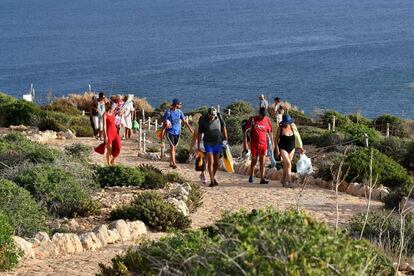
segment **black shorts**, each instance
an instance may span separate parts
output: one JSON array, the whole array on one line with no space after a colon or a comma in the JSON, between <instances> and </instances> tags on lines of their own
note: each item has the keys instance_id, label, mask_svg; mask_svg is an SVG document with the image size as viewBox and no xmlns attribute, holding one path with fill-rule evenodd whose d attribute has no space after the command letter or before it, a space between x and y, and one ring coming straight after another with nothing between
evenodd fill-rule
<instances>
[{"instance_id":1,"label":"black shorts","mask_svg":"<svg viewBox=\"0 0 414 276\"><path fill-rule=\"evenodd\" d=\"M166 137L170 144L171 145L175 147L177 146L180 138L180 135L176 135L168 133L167 133Z\"/></svg>"}]
</instances>

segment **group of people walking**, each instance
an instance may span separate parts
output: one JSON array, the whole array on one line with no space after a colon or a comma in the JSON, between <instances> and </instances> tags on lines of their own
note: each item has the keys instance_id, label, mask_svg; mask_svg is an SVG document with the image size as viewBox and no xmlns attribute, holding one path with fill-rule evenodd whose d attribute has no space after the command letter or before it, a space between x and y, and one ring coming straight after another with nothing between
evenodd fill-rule
<instances>
[{"instance_id":1,"label":"group of people walking","mask_svg":"<svg viewBox=\"0 0 414 276\"><path fill-rule=\"evenodd\" d=\"M259 170L260 184L266 184L270 182L264 178L266 157L271 157L271 166L275 166L276 161L283 161L283 173L282 184L286 187L291 187L291 176L292 162L296 148L300 153L304 153L303 144L296 126L286 107L279 97L275 98L273 104L269 105L265 97L261 94L258 114L247 119L242 126L243 132L243 138L244 155L251 158L250 174L248 182L253 184L256 173L256 166L259 162ZM197 156L201 155L206 160L206 169L210 178L209 188L219 185L216 175L223 147L227 145L228 134L225 122L216 108L210 107L205 115L201 116L195 129L191 125L181 109L182 105L181 100L174 98L170 108L164 112L161 139L165 138L170 147L170 167L176 170L176 149L180 140L182 126L187 127L193 136L190 153ZM125 137L129 138L131 134L132 114L134 110L131 97L124 98L122 103L118 97L110 101L106 100L102 92L96 100L96 112L98 119L96 124L99 130L96 134L99 139L103 137L104 142L95 150L102 153L107 149L107 161L108 165L114 165L121 148L121 140L118 134L120 126L128 130ZM204 169L199 176L202 183L207 183ZM272 121L276 122L274 129Z\"/></svg>"}]
</instances>

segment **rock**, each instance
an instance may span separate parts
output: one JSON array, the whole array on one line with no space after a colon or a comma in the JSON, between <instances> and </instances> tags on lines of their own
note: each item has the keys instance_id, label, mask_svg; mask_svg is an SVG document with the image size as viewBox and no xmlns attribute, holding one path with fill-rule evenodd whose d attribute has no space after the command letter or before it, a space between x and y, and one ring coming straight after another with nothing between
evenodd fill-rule
<instances>
[{"instance_id":1,"label":"rock","mask_svg":"<svg viewBox=\"0 0 414 276\"><path fill-rule=\"evenodd\" d=\"M40 232L35 235L35 239L41 242L46 241L50 241L50 239L49 235L45 232Z\"/></svg>"},{"instance_id":2,"label":"rock","mask_svg":"<svg viewBox=\"0 0 414 276\"><path fill-rule=\"evenodd\" d=\"M189 194L191 192L192 188L190 184L188 183L184 183L181 185Z\"/></svg>"},{"instance_id":3,"label":"rock","mask_svg":"<svg viewBox=\"0 0 414 276\"><path fill-rule=\"evenodd\" d=\"M366 197L367 199L369 192L369 190L370 188L363 184L360 184L360 188L358 190L355 195L361 197Z\"/></svg>"},{"instance_id":4,"label":"rock","mask_svg":"<svg viewBox=\"0 0 414 276\"><path fill-rule=\"evenodd\" d=\"M350 183L346 191L347 194L356 195L358 191L360 188L360 184L353 182L355 183Z\"/></svg>"},{"instance_id":5,"label":"rock","mask_svg":"<svg viewBox=\"0 0 414 276\"><path fill-rule=\"evenodd\" d=\"M110 229L115 229L118 231L121 241L127 241L131 239L129 227L128 226L124 220L120 219L120 220L113 221L109 226Z\"/></svg>"},{"instance_id":6,"label":"rock","mask_svg":"<svg viewBox=\"0 0 414 276\"><path fill-rule=\"evenodd\" d=\"M183 200L179 200L175 198L168 198L167 201L174 205L176 208L186 216L190 215L189 214L189 210L187 206Z\"/></svg>"},{"instance_id":7,"label":"rock","mask_svg":"<svg viewBox=\"0 0 414 276\"><path fill-rule=\"evenodd\" d=\"M121 238L118 231L116 230L118 229L111 229L113 230L108 230L108 235L109 239L108 240L108 244L112 244L117 242L122 239Z\"/></svg>"},{"instance_id":8,"label":"rock","mask_svg":"<svg viewBox=\"0 0 414 276\"><path fill-rule=\"evenodd\" d=\"M64 136L62 136L66 138L64 139L72 140L76 139L76 135L70 130L66 130L68 131L64 132Z\"/></svg>"},{"instance_id":9,"label":"rock","mask_svg":"<svg viewBox=\"0 0 414 276\"><path fill-rule=\"evenodd\" d=\"M339 185L338 190L341 192L345 192L347 189L349 185L350 184L346 181L344 181Z\"/></svg>"},{"instance_id":10,"label":"rock","mask_svg":"<svg viewBox=\"0 0 414 276\"><path fill-rule=\"evenodd\" d=\"M106 246L107 244L117 242L112 240L111 239L108 232L108 228L106 225L102 225L97 227L94 230L94 232L96 236L100 241L102 245L102 246Z\"/></svg>"},{"instance_id":11,"label":"rock","mask_svg":"<svg viewBox=\"0 0 414 276\"><path fill-rule=\"evenodd\" d=\"M28 130L29 128L27 126L21 125L13 125L9 126L9 129L13 131L18 131L23 132Z\"/></svg>"},{"instance_id":12,"label":"rock","mask_svg":"<svg viewBox=\"0 0 414 276\"><path fill-rule=\"evenodd\" d=\"M382 188L379 188L381 197L381 200L384 200L389 194L390 193L388 188L384 187L380 187Z\"/></svg>"},{"instance_id":13,"label":"rock","mask_svg":"<svg viewBox=\"0 0 414 276\"><path fill-rule=\"evenodd\" d=\"M41 234L42 232L37 234L34 242L33 243L33 247L32 247L35 254L35 258L42 259L49 257L55 257L59 255L59 251L50 239L49 236L45 233L47 237L45 235ZM37 239L40 238L41 240Z\"/></svg>"},{"instance_id":14,"label":"rock","mask_svg":"<svg viewBox=\"0 0 414 276\"><path fill-rule=\"evenodd\" d=\"M141 221L133 221L131 222L127 222L127 224L129 228L131 234L131 238L134 239L135 239L142 235L147 233L147 228L145 224Z\"/></svg>"},{"instance_id":15,"label":"rock","mask_svg":"<svg viewBox=\"0 0 414 276\"><path fill-rule=\"evenodd\" d=\"M76 232L78 231L80 226L76 220L72 218L72 219L62 222L62 226L61 227L69 231L70 232Z\"/></svg>"},{"instance_id":16,"label":"rock","mask_svg":"<svg viewBox=\"0 0 414 276\"><path fill-rule=\"evenodd\" d=\"M377 201L381 201L381 190L377 189L374 189L372 190L371 199Z\"/></svg>"},{"instance_id":17,"label":"rock","mask_svg":"<svg viewBox=\"0 0 414 276\"><path fill-rule=\"evenodd\" d=\"M83 247L81 242L79 238L76 234L70 233L57 233L52 236L52 241L54 245L57 249L59 253L63 255L83 252Z\"/></svg>"},{"instance_id":18,"label":"rock","mask_svg":"<svg viewBox=\"0 0 414 276\"><path fill-rule=\"evenodd\" d=\"M32 243L29 242L20 237L16 236L12 236L12 238L15 244L17 249L21 251L23 253L21 257L23 259L34 259L35 257L34 251L33 251L32 247Z\"/></svg>"},{"instance_id":19,"label":"rock","mask_svg":"<svg viewBox=\"0 0 414 276\"><path fill-rule=\"evenodd\" d=\"M89 233L82 234L80 237L81 242L84 249L90 251L94 251L104 246L102 244L101 242L93 232L87 232Z\"/></svg>"},{"instance_id":20,"label":"rock","mask_svg":"<svg viewBox=\"0 0 414 276\"><path fill-rule=\"evenodd\" d=\"M272 176L275 171L277 171L277 169L275 168L271 168L267 170L266 169L265 177L269 179L272 179Z\"/></svg>"},{"instance_id":21,"label":"rock","mask_svg":"<svg viewBox=\"0 0 414 276\"><path fill-rule=\"evenodd\" d=\"M408 263L401 263L399 269L401 271L408 271L408 270L410 266L410 264Z\"/></svg>"},{"instance_id":22,"label":"rock","mask_svg":"<svg viewBox=\"0 0 414 276\"><path fill-rule=\"evenodd\" d=\"M413 213L414 215L414 200L410 199L406 197L404 197L401 199L400 206L400 210L404 211L402 212L405 213Z\"/></svg>"}]
</instances>

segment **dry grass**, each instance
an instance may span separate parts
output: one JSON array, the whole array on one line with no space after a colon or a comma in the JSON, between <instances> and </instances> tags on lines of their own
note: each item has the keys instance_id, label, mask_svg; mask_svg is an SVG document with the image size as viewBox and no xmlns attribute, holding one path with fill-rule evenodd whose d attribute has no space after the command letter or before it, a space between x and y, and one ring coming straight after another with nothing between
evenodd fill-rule
<instances>
[{"instance_id":1,"label":"dry grass","mask_svg":"<svg viewBox=\"0 0 414 276\"><path fill-rule=\"evenodd\" d=\"M146 113L147 112L154 112L154 108L153 107L146 99L147 98L139 98L135 97L134 100L134 106L136 110L140 110L144 109Z\"/></svg>"}]
</instances>

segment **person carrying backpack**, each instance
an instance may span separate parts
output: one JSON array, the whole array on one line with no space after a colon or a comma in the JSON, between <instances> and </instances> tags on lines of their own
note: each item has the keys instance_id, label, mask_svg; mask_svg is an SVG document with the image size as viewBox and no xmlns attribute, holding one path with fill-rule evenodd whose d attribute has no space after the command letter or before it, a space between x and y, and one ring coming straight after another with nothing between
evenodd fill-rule
<instances>
[{"instance_id":1,"label":"person carrying backpack","mask_svg":"<svg viewBox=\"0 0 414 276\"><path fill-rule=\"evenodd\" d=\"M218 167L219 157L222 151L223 144L227 144L227 131L225 123L221 116L213 106L208 109L208 114L201 117L199 121L198 138L198 151L201 151L201 140L203 134L203 142L207 160L208 171L210 176L210 183L209 187L213 187L219 185L215 177Z\"/></svg>"},{"instance_id":2,"label":"person carrying backpack","mask_svg":"<svg viewBox=\"0 0 414 276\"><path fill-rule=\"evenodd\" d=\"M270 183L264 178L265 159L267 154L268 146L268 134L273 138L272 131L272 124L270 120L266 115L266 107L261 107L257 116L251 117L247 123L246 128L244 135L244 144L248 144L247 140L248 132L250 132L250 136L251 140L250 144L251 158L251 167L250 171L249 184L254 182L253 176L255 175L255 167L259 159L260 171L260 184L266 184Z\"/></svg>"},{"instance_id":3,"label":"person carrying backpack","mask_svg":"<svg viewBox=\"0 0 414 276\"><path fill-rule=\"evenodd\" d=\"M184 113L178 108L182 105L179 100L175 98L172 102L171 108L164 113L164 122L163 127L166 134L166 138L170 145L170 165L173 169L177 168L175 157L176 147L179 141L181 132L181 123L183 123L190 131L193 135L193 130L189 124L187 120L185 120Z\"/></svg>"}]
</instances>

